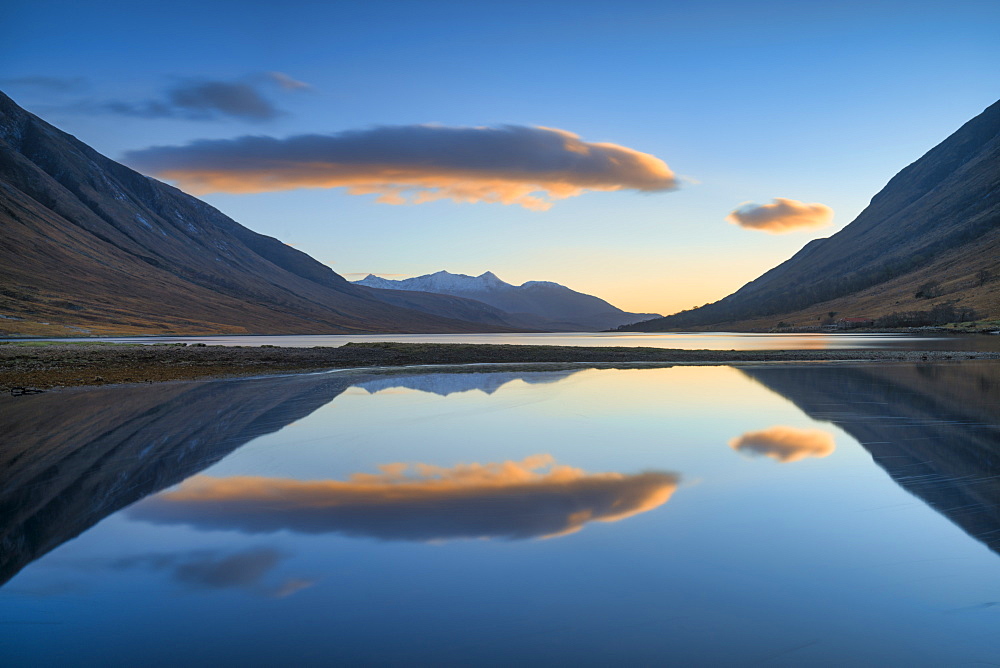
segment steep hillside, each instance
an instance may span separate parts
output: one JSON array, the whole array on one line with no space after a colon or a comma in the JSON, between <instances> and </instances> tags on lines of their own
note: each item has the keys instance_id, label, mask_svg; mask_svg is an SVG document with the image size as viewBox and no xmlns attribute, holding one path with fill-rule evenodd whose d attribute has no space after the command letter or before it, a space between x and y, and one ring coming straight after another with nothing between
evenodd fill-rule
<instances>
[{"instance_id":1,"label":"steep hillside","mask_svg":"<svg viewBox=\"0 0 1000 668\"><path fill-rule=\"evenodd\" d=\"M517 286L504 282L490 271L476 277L440 271L432 274L401 280L390 280L371 275L354 284L377 288L450 295L476 300L487 304L507 314L506 321L524 327L551 330L574 331L605 330L659 316L655 314L628 313L599 298L578 292L556 283L543 281L530 281Z\"/></svg>"},{"instance_id":2,"label":"steep hillside","mask_svg":"<svg viewBox=\"0 0 1000 668\"><path fill-rule=\"evenodd\" d=\"M913 297L924 283L950 283L954 289L946 302L976 303L981 317L1000 318L1000 309L992 283L1000 273L1000 256L996 252L996 231L1000 226L1000 101L969 122L928 153L896 175L853 222L832 237L811 241L799 253L719 302L627 328L642 331L688 328L746 327L752 322L767 326L781 320L803 320L823 312L838 311L845 316L870 317L908 309L906 293ZM926 294L919 297L918 310L930 309ZM867 299L862 309L854 300ZM935 288L932 299L944 296ZM976 298L984 290L993 296Z\"/></svg>"},{"instance_id":3,"label":"steep hillside","mask_svg":"<svg viewBox=\"0 0 1000 668\"><path fill-rule=\"evenodd\" d=\"M252 232L200 200L118 164L24 110L0 92L0 334L49 335L116 333L130 334L428 332L509 331L494 309L466 300L428 298L405 303L353 285L323 264L275 239Z\"/></svg>"},{"instance_id":4,"label":"steep hillside","mask_svg":"<svg viewBox=\"0 0 1000 668\"><path fill-rule=\"evenodd\" d=\"M763 331L787 328L795 329L810 328L848 318L885 322L884 327L891 327L897 316L933 312L937 309L952 310L959 318L962 312L970 310L975 313L962 327L993 330L1000 329L1000 255L1000 227L982 236L972 245L964 245L945 252L922 267L891 280L852 294L812 305L798 311L724 324L723 328L744 331ZM929 296L922 287L927 285L935 285ZM984 271L989 277L984 281ZM905 326L904 320L898 326Z\"/></svg>"}]
</instances>

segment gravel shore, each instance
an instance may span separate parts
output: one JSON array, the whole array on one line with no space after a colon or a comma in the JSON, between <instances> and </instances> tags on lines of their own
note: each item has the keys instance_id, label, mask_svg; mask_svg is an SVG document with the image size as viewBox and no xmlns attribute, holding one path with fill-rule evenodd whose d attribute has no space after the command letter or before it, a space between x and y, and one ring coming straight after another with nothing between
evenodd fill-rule
<instances>
[{"instance_id":1,"label":"gravel shore","mask_svg":"<svg viewBox=\"0 0 1000 668\"><path fill-rule=\"evenodd\" d=\"M744 362L807 362L830 361L909 362L978 359L1000 359L1000 352L978 352L872 350L829 350L745 351L689 350L634 347L602 347L394 343L353 343L338 347L301 348L264 346L254 347L169 344L149 345L127 344L34 344L14 343L0 345L0 391L18 393L62 387L245 376L333 369L441 364L595 363L726 364Z\"/></svg>"}]
</instances>

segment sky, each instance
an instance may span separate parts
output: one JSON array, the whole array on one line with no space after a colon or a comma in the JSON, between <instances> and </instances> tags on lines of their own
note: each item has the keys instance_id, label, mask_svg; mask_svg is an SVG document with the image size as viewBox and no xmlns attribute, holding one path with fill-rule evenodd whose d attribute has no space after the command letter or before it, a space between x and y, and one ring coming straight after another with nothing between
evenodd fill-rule
<instances>
[{"instance_id":1,"label":"sky","mask_svg":"<svg viewBox=\"0 0 1000 668\"><path fill-rule=\"evenodd\" d=\"M0 88L19 104L109 156L197 195L247 227L289 243L354 281L370 273L397 279L445 270L474 276L490 270L509 283L550 280L605 299L628 311L667 314L720 299L789 257L812 239L829 236L852 221L891 177L994 102L1000 88L1000 3L990 2L668 2L381 2L70 2L13 0L4 4L0 50Z\"/></svg>"}]
</instances>

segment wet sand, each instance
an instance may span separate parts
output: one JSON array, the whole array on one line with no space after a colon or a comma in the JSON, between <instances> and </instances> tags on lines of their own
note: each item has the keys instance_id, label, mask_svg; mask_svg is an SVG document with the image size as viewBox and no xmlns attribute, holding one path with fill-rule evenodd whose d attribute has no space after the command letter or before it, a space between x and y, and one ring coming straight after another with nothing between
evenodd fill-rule
<instances>
[{"instance_id":1,"label":"wet sand","mask_svg":"<svg viewBox=\"0 0 1000 668\"><path fill-rule=\"evenodd\" d=\"M538 363L601 363L621 365L632 363L685 364L727 364L743 362L813 362L830 361L909 362L1000 358L997 352L865 350L832 350L744 351L688 350L634 347L588 347L566 346L397 343L353 343L338 347L295 348L266 346L254 347L163 344L155 345L123 344L35 344L13 343L0 346L0 391L14 394L65 387L245 376L337 369L426 365Z\"/></svg>"}]
</instances>

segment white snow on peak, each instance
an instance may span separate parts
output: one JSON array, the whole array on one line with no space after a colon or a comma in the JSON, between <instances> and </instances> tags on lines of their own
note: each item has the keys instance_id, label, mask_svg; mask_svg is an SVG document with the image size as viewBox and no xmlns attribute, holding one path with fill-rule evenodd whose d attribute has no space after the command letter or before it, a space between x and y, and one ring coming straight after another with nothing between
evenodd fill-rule
<instances>
[{"instance_id":1,"label":"white snow on peak","mask_svg":"<svg viewBox=\"0 0 1000 668\"><path fill-rule=\"evenodd\" d=\"M450 294L454 292L463 292L504 289L514 289L514 286L503 281L494 274L488 271L478 276L471 276L463 274L454 274L443 270L431 274L407 279L397 280L384 279L371 274L356 283L364 286L399 290L422 291Z\"/></svg>"}]
</instances>

